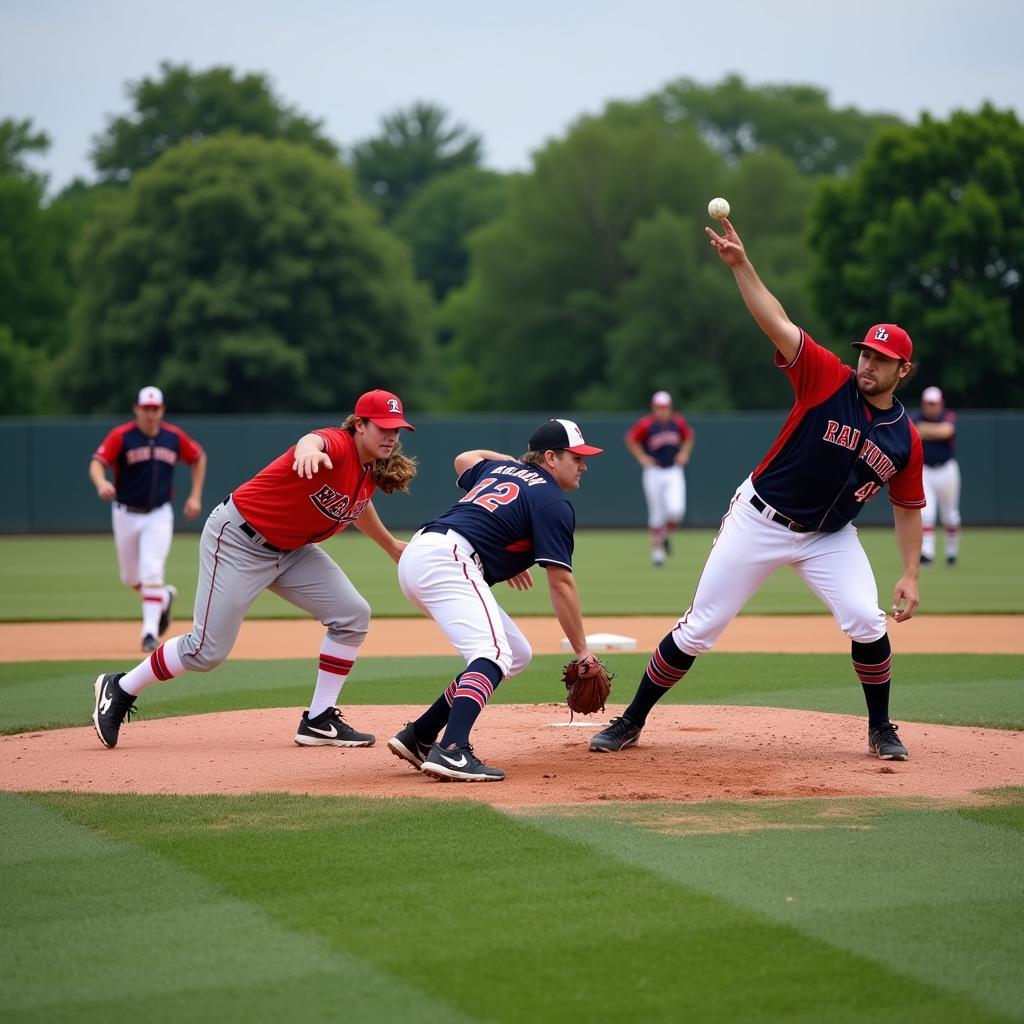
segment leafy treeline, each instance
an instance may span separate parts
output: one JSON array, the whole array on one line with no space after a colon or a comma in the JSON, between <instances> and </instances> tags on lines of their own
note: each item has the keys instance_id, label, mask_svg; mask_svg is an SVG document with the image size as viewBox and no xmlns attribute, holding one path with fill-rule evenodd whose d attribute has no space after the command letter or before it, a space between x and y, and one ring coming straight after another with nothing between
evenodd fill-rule
<instances>
[{"instance_id":1,"label":"leafy treeline","mask_svg":"<svg viewBox=\"0 0 1024 1024\"><path fill-rule=\"evenodd\" d=\"M613 103L536 151L530 171L506 176L483 168L485 141L434 104L417 102L382 119L379 134L341 153L318 121L284 103L264 75L164 64L157 75L128 86L129 111L109 119L92 146L96 181L77 181L52 199L31 164L50 139L29 121L0 120L0 413L124 411L141 383L158 383L179 412L345 411L359 392L374 385L394 388L416 409L638 409L654 388L669 388L687 410L784 406L790 397L732 283L703 236L708 198L725 194L760 273L796 321L840 352L873 321L896 319L912 332L923 379L943 385L953 405L983 407L1019 405L1024 398L1021 260L1024 244L1024 131L1015 115L989 108L908 126L893 117L831 107L824 91L808 86L749 86L734 76L710 87L684 78L640 101Z\"/></svg>"}]
</instances>

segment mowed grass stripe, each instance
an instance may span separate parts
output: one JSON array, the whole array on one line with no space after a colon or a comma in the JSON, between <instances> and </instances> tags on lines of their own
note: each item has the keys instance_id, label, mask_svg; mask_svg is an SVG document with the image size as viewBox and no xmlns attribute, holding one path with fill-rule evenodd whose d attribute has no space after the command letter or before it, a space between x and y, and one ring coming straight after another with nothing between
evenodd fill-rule
<instances>
[{"instance_id":1,"label":"mowed grass stripe","mask_svg":"<svg viewBox=\"0 0 1024 1024\"><path fill-rule=\"evenodd\" d=\"M1024 899L1019 882L1024 855L1024 791L1003 791L1000 807L964 810L901 805L890 801L810 801L737 805L702 805L697 809L666 805L578 808L559 816L528 814L524 817L551 834L584 844L596 853L662 876L668 883L688 886L877 965L880 971L896 974L1012 1019L1024 1019L1024 930L1020 928ZM902 1020L929 1019L902 982L889 990L891 1010Z\"/></svg>"},{"instance_id":2,"label":"mowed grass stripe","mask_svg":"<svg viewBox=\"0 0 1024 1024\"><path fill-rule=\"evenodd\" d=\"M119 582L115 550L109 533L74 536L0 536L0 621L118 620L139 618L139 597ZM586 615L649 614L666 616L666 626L688 606L716 531L686 528L674 535L674 555L662 569L652 569L646 530L578 530L573 566ZM921 573L922 613L1024 613L1024 592L1012 567L1024 563L1024 530L1016 529L965 530L960 562L954 570L938 564ZM377 618L416 614L398 587L396 568L377 546L355 530L348 530L322 545L368 600ZM787 569L774 574L744 608L744 614L829 614L794 571ZM198 572L198 534L178 532L167 563L167 579L179 588L178 615L185 616L191 612ZM860 536L874 569L883 608L902 572L892 528L861 529ZM520 593L500 583L494 590L500 602L511 615L551 615L544 570L536 570L534 589ZM249 615L258 618L305 617L305 613L270 593L259 596ZM413 531L397 532L405 540Z\"/></svg>"},{"instance_id":3,"label":"mowed grass stripe","mask_svg":"<svg viewBox=\"0 0 1024 1024\"><path fill-rule=\"evenodd\" d=\"M217 1020L274 1022L302 1019L400 1020L415 1006L415 1020L471 1022L440 997L432 997L360 957L356 942L347 949L334 946L302 921L325 911L302 894L294 926L195 872L140 843L111 838L45 804L20 796L0 793L0 817L3 823L0 953L0 1000L4 1020L147 1021ZM132 831L136 800L113 798L104 807L123 835ZM359 924L331 906L340 928ZM173 810L187 818L187 803ZM317 874L331 871L325 863Z\"/></svg>"},{"instance_id":4,"label":"mowed grass stripe","mask_svg":"<svg viewBox=\"0 0 1024 1024\"><path fill-rule=\"evenodd\" d=\"M842 655L736 654L713 653L700 658L693 671L664 698L671 703L722 704L782 707L864 715L863 695L848 658ZM894 719L1001 728L1024 729L1024 655L902 655L896 661L891 706ZM312 657L304 660L258 661L229 660L209 674L192 673L147 689L137 702L142 716L150 718L262 707L306 707L313 690L315 663ZM0 734L89 723L93 707L93 683L98 673L131 667L91 662L0 663ZM430 704L463 664L457 657L361 658L342 694L343 704ZM560 680L563 657L551 655L536 657L524 674L503 682L495 692L495 703L562 703L565 690ZM617 676L613 684L612 703L629 703L649 656L645 654L610 654L606 660Z\"/></svg>"},{"instance_id":5,"label":"mowed grass stripe","mask_svg":"<svg viewBox=\"0 0 1024 1024\"><path fill-rule=\"evenodd\" d=\"M758 908L740 906L732 896L702 891L654 857L651 867L625 860L618 849L602 850L587 835L573 838L482 806L451 803L286 797L109 799L57 793L41 799L73 821L115 843L136 846L210 884L212 891L260 909L289 933L311 936L333 951L356 957L467 1014L491 1021L641 1020L646 1021L861 1021L876 1018L881 996L897 1003L901 1021L1005 1021L973 1000L949 994L949 988L907 978L883 963L825 942L792 922L771 920ZM344 1017L368 1021L407 1019L410 1008L398 1017L376 1009ZM274 956L269 948L252 952L254 967ZM878 866L862 862L861 873L874 878ZM628 829L646 850L643 831Z\"/></svg>"}]
</instances>

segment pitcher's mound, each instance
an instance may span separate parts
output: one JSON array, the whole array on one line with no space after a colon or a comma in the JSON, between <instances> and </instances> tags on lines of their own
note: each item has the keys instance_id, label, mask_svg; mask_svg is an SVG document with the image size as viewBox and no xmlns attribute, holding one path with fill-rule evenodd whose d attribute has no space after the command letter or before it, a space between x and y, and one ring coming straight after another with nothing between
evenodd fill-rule
<instances>
[{"instance_id":1,"label":"pitcher's mound","mask_svg":"<svg viewBox=\"0 0 1024 1024\"><path fill-rule=\"evenodd\" d=\"M422 709L402 706L357 706L345 710L353 726L378 736L373 748L300 748L292 743L300 709L255 710L133 722L123 727L118 748L104 749L91 726L0 737L3 789L171 794L281 792L301 794L474 799L505 806L641 800L694 801L775 797L912 796L960 798L980 789L1021 784L1024 774L1024 732L910 723L900 724L900 735L912 754L907 762L883 762L868 753L863 718L802 711L728 706L668 705L655 710L636 747L616 754L588 752L588 739L621 709L568 728L565 705L492 705L485 710L473 733L476 752L486 763L506 769L506 781L495 783L435 782L389 752L385 741Z\"/></svg>"}]
</instances>

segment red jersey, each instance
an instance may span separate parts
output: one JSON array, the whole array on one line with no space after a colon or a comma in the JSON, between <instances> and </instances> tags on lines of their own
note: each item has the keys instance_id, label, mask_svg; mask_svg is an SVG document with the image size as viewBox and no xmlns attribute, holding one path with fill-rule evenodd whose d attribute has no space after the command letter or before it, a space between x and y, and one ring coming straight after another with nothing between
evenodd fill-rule
<instances>
[{"instance_id":1,"label":"red jersey","mask_svg":"<svg viewBox=\"0 0 1024 1024\"><path fill-rule=\"evenodd\" d=\"M369 465L360 464L353 436L338 428L324 428L312 431L325 441L325 451L334 466L330 470L322 466L312 479L301 478L293 469L295 446L291 447L251 479L234 490L232 498L245 520L270 543L285 550L293 550L306 544L322 541L346 528L364 512L375 490Z\"/></svg>"},{"instance_id":2,"label":"red jersey","mask_svg":"<svg viewBox=\"0 0 1024 1024\"><path fill-rule=\"evenodd\" d=\"M675 464L675 460L684 442L693 437L693 430L681 414L673 412L670 418L663 422L658 420L652 415L647 415L638 420L626 434L627 438L640 444L646 453L652 457L660 467L670 467Z\"/></svg>"}]
</instances>

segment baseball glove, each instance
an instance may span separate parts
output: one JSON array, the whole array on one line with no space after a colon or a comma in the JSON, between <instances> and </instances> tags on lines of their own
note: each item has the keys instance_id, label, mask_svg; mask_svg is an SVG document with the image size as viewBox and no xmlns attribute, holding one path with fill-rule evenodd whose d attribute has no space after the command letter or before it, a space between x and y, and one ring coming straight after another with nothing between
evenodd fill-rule
<instances>
[{"instance_id":1,"label":"baseball glove","mask_svg":"<svg viewBox=\"0 0 1024 1024\"><path fill-rule=\"evenodd\" d=\"M567 704L573 712L588 715L604 710L605 703L610 693L612 676L598 658L591 657L581 661L573 658L563 669L563 680L567 689Z\"/></svg>"}]
</instances>

